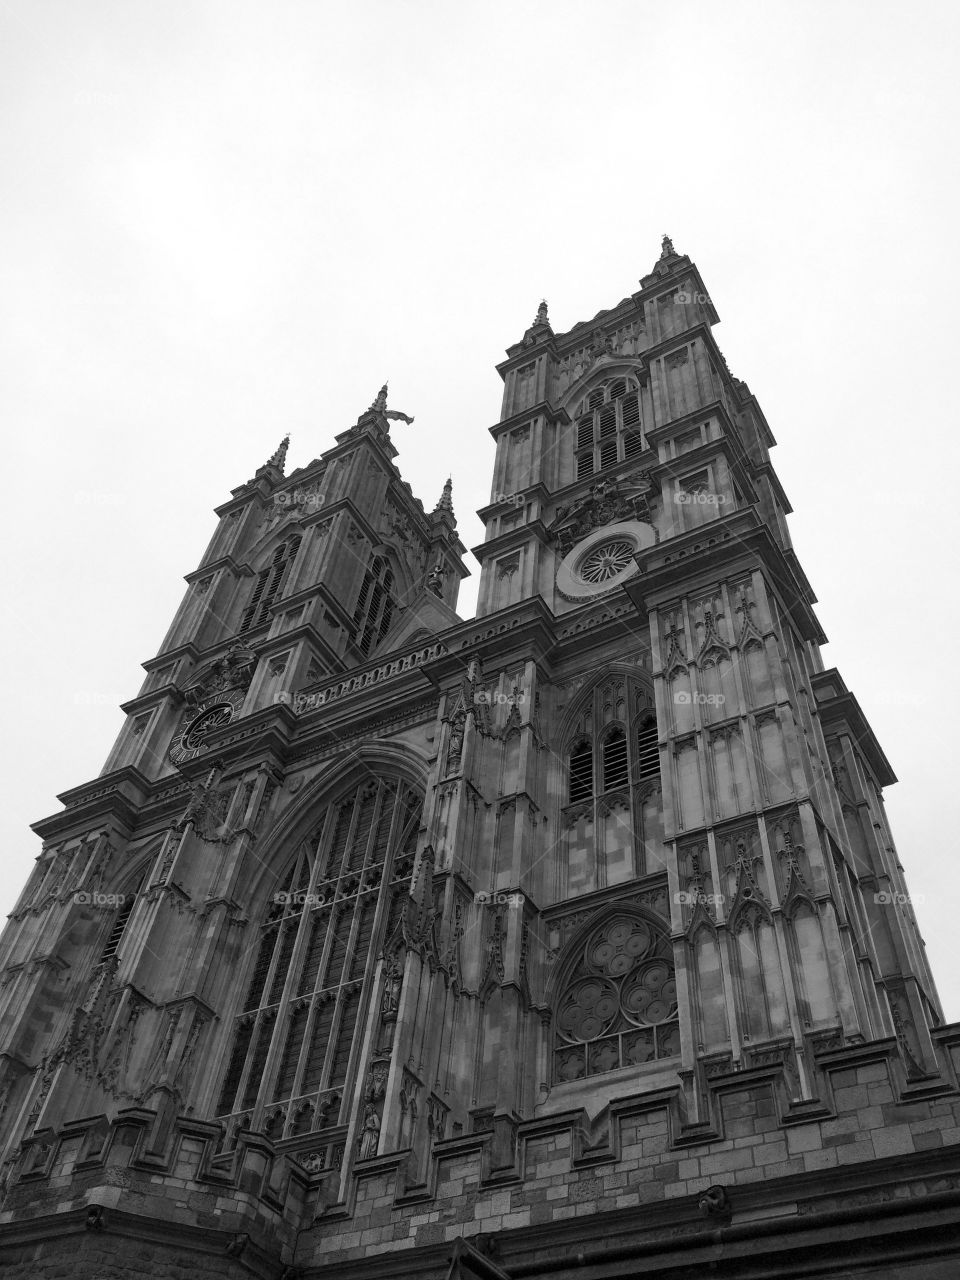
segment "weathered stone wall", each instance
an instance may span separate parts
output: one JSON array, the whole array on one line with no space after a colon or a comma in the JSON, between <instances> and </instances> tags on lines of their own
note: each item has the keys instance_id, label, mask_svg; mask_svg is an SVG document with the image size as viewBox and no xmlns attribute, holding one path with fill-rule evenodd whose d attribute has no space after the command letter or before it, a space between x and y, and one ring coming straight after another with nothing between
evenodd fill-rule
<instances>
[{"instance_id":1,"label":"weathered stone wall","mask_svg":"<svg viewBox=\"0 0 960 1280\"><path fill-rule=\"evenodd\" d=\"M752 1231L804 1232L833 1222L859 1242L870 1237L869 1215L885 1205L890 1213L960 1210L960 1096L950 1066L960 1027L937 1033L945 1054L943 1078L907 1083L893 1042L833 1052L822 1070L820 1099L798 1111L785 1092L778 1070L729 1073L709 1085L703 1121L692 1122L677 1090L617 1099L591 1124L581 1110L519 1123L512 1134L495 1129L435 1143L425 1182L412 1184L407 1152L360 1161L346 1178L337 1202L334 1172L311 1174L259 1136L243 1135L234 1155L216 1155L217 1126L177 1121L162 1145L147 1111L128 1113L110 1126L82 1121L62 1135L40 1134L28 1144L0 1215L0 1260L4 1275L237 1275L228 1250L238 1247L246 1265L278 1278L291 1262L321 1276L356 1263L418 1251L410 1274L428 1275L458 1237L496 1237L500 1258L511 1276L560 1265L570 1252L563 1238L577 1230L587 1250L608 1248L615 1238L633 1250L651 1249L665 1232L671 1249L704 1247L703 1193L720 1186L728 1203L713 1218L734 1243ZM81 1219L92 1209L104 1217L86 1230ZM63 1234L75 1229L79 1243L63 1251ZM128 1235L144 1237L140 1242L106 1243ZM946 1273L920 1269L917 1277Z\"/></svg>"}]
</instances>

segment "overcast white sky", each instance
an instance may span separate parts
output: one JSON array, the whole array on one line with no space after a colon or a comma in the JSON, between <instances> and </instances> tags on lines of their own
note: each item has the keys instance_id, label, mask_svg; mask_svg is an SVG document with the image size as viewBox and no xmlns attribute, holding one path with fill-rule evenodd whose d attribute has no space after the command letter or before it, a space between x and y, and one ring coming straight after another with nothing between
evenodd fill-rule
<instances>
[{"instance_id":1,"label":"overcast white sky","mask_svg":"<svg viewBox=\"0 0 960 1280\"><path fill-rule=\"evenodd\" d=\"M390 380L391 404L417 419L394 430L402 472L430 510L451 470L462 539L472 547L483 535L473 511L488 500L501 385L493 366L531 322L542 295L558 331L618 302L654 264L664 231L697 263L722 319L716 335L734 373L751 384L780 443L773 458L794 508L791 530L831 642L824 653L858 697L902 781L888 792L889 809L949 1019L960 1019L960 978L955 961L957 877L947 809L955 794L957 421L956 414L958 7L952 3L613 2L355 3L0 0L0 104L2 417L6 425L3 854L0 911L10 910L40 845L26 824L57 810L56 793L97 776L143 674L138 664L155 653L215 524L212 512L292 432L290 468L316 458ZM461 593L461 614L473 613L476 578Z\"/></svg>"}]
</instances>

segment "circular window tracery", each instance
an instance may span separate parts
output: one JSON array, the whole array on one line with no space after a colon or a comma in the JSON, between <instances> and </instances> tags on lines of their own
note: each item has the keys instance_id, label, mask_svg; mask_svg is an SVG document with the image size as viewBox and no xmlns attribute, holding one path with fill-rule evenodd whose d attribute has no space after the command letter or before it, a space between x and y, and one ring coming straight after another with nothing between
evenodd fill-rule
<instances>
[{"instance_id":1,"label":"circular window tracery","mask_svg":"<svg viewBox=\"0 0 960 1280\"><path fill-rule=\"evenodd\" d=\"M580 576L586 583L604 583L617 576L630 566L632 560L633 544L623 539L613 539L593 549L584 559L579 567Z\"/></svg>"},{"instance_id":2,"label":"circular window tracery","mask_svg":"<svg viewBox=\"0 0 960 1280\"><path fill-rule=\"evenodd\" d=\"M631 976L629 981L623 984L621 991L621 1006L626 1016L636 1022L646 1024L658 1024L675 1015L677 1010L676 995L676 982L671 968L662 960L655 960Z\"/></svg>"},{"instance_id":3,"label":"circular window tracery","mask_svg":"<svg viewBox=\"0 0 960 1280\"><path fill-rule=\"evenodd\" d=\"M615 590L638 573L637 553L655 544L656 535L652 526L642 521L634 520L614 523L596 529L569 551L557 569L557 588L562 596L571 601L589 599Z\"/></svg>"},{"instance_id":4,"label":"circular window tracery","mask_svg":"<svg viewBox=\"0 0 960 1280\"><path fill-rule=\"evenodd\" d=\"M558 1018L558 1025L572 1040L587 1041L595 1039L607 1029L617 1014L619 1006L617 990L613 983L594 978L588 978L578 983L568 992Z\"/></svg>"},{"instance_id":5,"label":"circular window tracery","mask_svg":"<svg viewBox=\"0 0 960 1280\"><path fill-rule=\"evenodd\" d=\"M659 1060L679 1054L679 1030L677 1020L677 989L669 938L639 917L620 915L606 921L589 935L557 1004L555 1074L560 1081L570 1081L633 1065Z\"/></svg>"},{"instance_id":6,"label":"circular window tracery","mask_svg":"<svg viewBox=\"0 0 960 1280\"><path fill-rule=\"evenodd\" d=\"M616 921L605 929L595 934L588 945L586 956L587 963L601 972L607 973L614 977L622 977L633 968L639 958L649 950L651 941L650 931L643 922L623 919Z\"/></svg>"}]
</instances>

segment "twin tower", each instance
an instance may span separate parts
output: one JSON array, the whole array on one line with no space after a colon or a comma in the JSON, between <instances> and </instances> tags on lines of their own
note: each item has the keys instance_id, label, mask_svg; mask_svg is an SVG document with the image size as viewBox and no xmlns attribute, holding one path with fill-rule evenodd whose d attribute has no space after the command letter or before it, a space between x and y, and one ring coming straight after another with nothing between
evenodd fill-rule
<instances>
[{"instance_id":1,"label":"twin tower","mask_svg":"<svg viewBox=\"0 0 960 1280\"><path fill-rule=\"evenodd\" d=\"M285 444L217 510L217 528L99 778L63 794L63 812L35 824L44 848L0 942L0 1267L3 1277L324 1277L486 1278L723 1275L951 1276L960 1252L960 1026L945 1026L880 796L894 776L855 698L819 654L824 638L787 530L788 499L769 459L774 437L748 385L731 375L712 333L719 318L695 266L668 240L637 292L563 335L553 332L545 304L499 368L505 388L483 544L477 617L464 622L454 610L465 567L448 484L429 513L399 476L385 389L320 458L285 476Z\"/></svg>"}]
</instances>

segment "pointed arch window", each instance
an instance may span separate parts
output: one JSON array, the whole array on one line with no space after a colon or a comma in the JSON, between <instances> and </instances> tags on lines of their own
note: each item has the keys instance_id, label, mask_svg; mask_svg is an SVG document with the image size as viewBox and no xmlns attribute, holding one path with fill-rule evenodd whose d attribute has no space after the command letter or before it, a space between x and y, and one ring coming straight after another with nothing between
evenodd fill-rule
<instances>
[{"instance_id":1,"label":"pointed arch window","mask_svg":"<svg viewBox=\"0 0 960 1280\"><path fill-rule=\"evenodd\" d=\"M338 1115L346 1115L346 1086L364 1017L365 979L408 890L422 805L420 792L396 779L380 778L364 782L325 809L313 836L303 843L263 914L215 1112L236 1125L261 1127L267 1107L272 1131L280 1137L338 1123Z\"/></svg>"},{"instance_id":2,"label":"pointed arch window","mask_svg":"<svg viewBox=\"0 0 960 1280\"><path fill-rule=\"evenodd\" d=\"M612 674L594 688L588 700L581 705L566 763L566 803L561 813L564 855L557 862L557 891L560 897L570 897L631 879L664 865L663 824L659 779L658 729L649 691L625 672Z\"/></svg>"},{"instance_id":3,"label":"pointed arch window","mask_svg":"<svg viewBox=\"0 0 960 1280\"><path fill-rule=\"evenodd\" d=\"M269 620L271 609L280 596L281 590L299 550L302 539L300 535L294 535L280 543L275 550L270 564L259 572L248 604L243 615L239 631L241 635Z\"/></svg>"},{"instance_id":4,"label":"pointed arch window","mask_svg":"<svg viewBox=\"0 0 960 1280\"><path fill-rule=\"evenodd\" d=\"M676 1056L680 1053L676 982L671 944L666 929L638 916L619 912L594 929L577 947L555 1005L554 1075L557 1082L566 1082Z\"/></svg>"},{"instance_id":5,"label":"pointed arch window","mask_svg":"<svg viewBox=\"0 0 960 1280\"><path fill-rule=\"evenodd\" d=\"M568 803L572 804L629 786L632 778L635 782L659 779L660 771L657 719L652 707L640 709L635 721L633 741L629 739L624 724L620 721L597 730L600 743L598 768L595 764L592 732L583 733L576 740L568 756ZM586 717L588 731L604 720L602 708L596 705L596 694L593 714Z\"/></svg>"},{"instance_id":6,"label":"pointed arch window","mask_svg":"<svg viewBox=\"0 0 960 1280\"><path fill-rule=\"evenodd\" d=\"M394 576L386 557L374 556L364 575L353 616L354 628L353 638L364 657L368 656L377 643L385 636L391 624L395 608L395 602L393 596Z\"/></svg>"},{"instance_id":7,"label":"pointed arch window","mask_svg":"<svg viewBox=\"0 0 960 1280\"><path fill-rule=\"evenodd\" d=\"M639 390L634 380L620 377L612 380L593 390L578 406L575 417L576 461L576 478L580 479L635 456L644 450L644 442L642 432Z\"/></svg>"}]
</instances>

